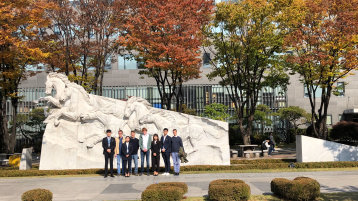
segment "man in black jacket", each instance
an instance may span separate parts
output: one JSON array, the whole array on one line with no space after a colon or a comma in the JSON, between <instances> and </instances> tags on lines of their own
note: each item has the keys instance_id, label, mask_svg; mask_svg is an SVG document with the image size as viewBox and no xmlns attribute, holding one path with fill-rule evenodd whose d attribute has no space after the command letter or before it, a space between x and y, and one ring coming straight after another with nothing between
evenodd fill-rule
<instances>
[{"instance_id":1,"label":"man in black jacket","mask_svg":"<svg viewBox=\"0 0 358 201\"><path fill-rule=\"evenodd\" d=\"M111 130L107 129L109 130L106 131L107 137L103 138L102 142L103 152L105 159L105 173L104 177L106 178L108 174L108 158L110 161L110 167L111 177L114 177L113 172L113 162L114 150L116 145L115 138L111 137Z\"/></svg>"},{"instance_id":2,"label":"man in black jacket","mask_svg":"<svg viewBox=\"0 0 358 201\"><path fill-rule=\"evenodd\" d=\"M133 150L131 155L132 159L134 162L135 167L134 168L134 175L138 176L138 155L139 145L139 141L135 136L135 131L131 131L131 135L130 142L132 145ZM130 172L132 175L132 169L130 166Z\"/></svg>"},{"instance_id":3,"label":"man in black jacket","mask_svg":"<svg viewBox=\"0 0 358 201\"><path fill-rule=\"evenodd\" d=\"M168 133L168 129L164 127L163 132L164 135L162 136L160 142L161 140L162 150L161 148L162 156L164 161L165 167L165 173L164 171L163 175L169 175L170 169L170 162L171 144L171 137L167 135Z\"/></svg>"}]
</instances>

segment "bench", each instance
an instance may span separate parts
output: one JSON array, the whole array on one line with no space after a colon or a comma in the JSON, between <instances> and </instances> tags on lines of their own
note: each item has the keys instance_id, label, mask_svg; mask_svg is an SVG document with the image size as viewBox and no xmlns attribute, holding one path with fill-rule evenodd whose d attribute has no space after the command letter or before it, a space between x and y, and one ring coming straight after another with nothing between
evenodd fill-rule
<instances>
[{"instance_id":1,"label":"bench","mask_svg":"<svg viewBox=\"0 0 358 201\"><path fill-rule=\"evenodd\" d=\"M0 164L1 166L5 166L9 165L9 160L7 159L2 159L4 160L0 160Z\"/></svg>"},{"instance_id":2,"label":"bench","mask_svg":"<svg viewBox=\"0 0 358 201\"><path fill-rule=\"evenodd\" d=\"M262 155L263 157L268 156L268 150L263 150L263 154Z\"/></svg>"},{"instance_id":3,"label":"bench","mask_svg":"<svg viewBox=\"0 0 358 201\"><path fill-rule=\"evenodd\" d=\"M231 149L230 151L231 153L231 157L233 158L237 158L238 156L238 151L236 150Z\"/></svg>"},{"instance_id":4,"label":"bench","mask_svg":"<svg viewBox=\"0 0 358 201\"><path fill-rule=\"evenodd\" d=\"M255 158L261 157L260 156L260 155L262 151L244 151L244 157L246 158L250 158L250 155L253 154Z\"/></svg>"}]
</instances>

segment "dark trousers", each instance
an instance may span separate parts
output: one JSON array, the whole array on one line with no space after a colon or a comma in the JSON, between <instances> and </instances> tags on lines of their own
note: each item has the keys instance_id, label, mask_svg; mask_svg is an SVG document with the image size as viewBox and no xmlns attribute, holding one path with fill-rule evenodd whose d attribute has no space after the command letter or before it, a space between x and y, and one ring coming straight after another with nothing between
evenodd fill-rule
<instances>
[{"instance_id":1,"label":"dark trousers","mask_svg":"<svg viewBox=\"0 0 358 201\"><path fill-rule=\"evenodd\" d=\"M150 170L150 168L149 170L150 166L149 162L150 160L150 150L147 150L147 152L143 152L141 149L141 173L145 172L144 171L144 158L146 158L147 170L146 168L147 172L148 174Z\"/></svg>"},{"instance_id":2,"label":"dark trousers","mask_svg":"<svg viewBox=\"0 0 358 201\"><path fill-rule=\"evenodd\" d=\"M130 173L131 163L131 157L127 159L124 157L123 156L122 163L122 170L123 174L127 174ZM123 160L124 159L126 160Z\"/></svg>"},{"instance_id":3,"label":"dark trousers","mask_svg":"<svg viewBox=\"0 0 358 201\"><path fill-rule=\"evenodd\" d=\"M152 170L158 172L159 172L160 166L159 167L160 163L160 156L159 154L155 156L152 155Z\"/></svg>"},{"instance_id":4,"label":"dark trousers","mask_svg":"<svg viewBox=\"0 0 358 201\"><path fill-rule=\"evenodd\" d=\"M104 153L105 161L105 174L107 177L108 173L108 158L110 162L110 172L112 176L113 174L113 152L110 153L106 152Z\"/></svg>"},{"instance_id":5,"label":"dark trousers","mask_svg":"<svg viewBox=\"0 0 358 201\"><path fill-rule=\"evenodd\" d=\"M168 173L170 172L170 154L169 152L165 152L163 153L162 154L163 159L165 166L165 172Z\"/></svg>"}]
</instances>

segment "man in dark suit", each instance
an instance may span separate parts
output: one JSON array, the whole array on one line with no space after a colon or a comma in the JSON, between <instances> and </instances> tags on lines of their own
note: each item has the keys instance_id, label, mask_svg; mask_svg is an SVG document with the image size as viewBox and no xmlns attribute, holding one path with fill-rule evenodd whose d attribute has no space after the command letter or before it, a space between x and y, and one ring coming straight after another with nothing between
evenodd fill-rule
<instances>
[{"instance_id":1,"label":"man in dark suit","mask_svg":"<svg viewBox=\"0 0 358 201\"><path fill-rule=\"evenodd\" d=\"M132 159L134 163L134 175L138 176L138 155L139 145L139 141L135 136L135 131L131 131L131 135L130 142L131 143L133 147L133 151L131 155ZM132 173L132 168L130 168L130 173ZM132 162L131 160L131 164L132 166Z\"/></svg>"},{"instance_id":2,"label":"man in dark suit","mask_svg":"<svg viewBox=\"0 0 358 201\"><path fill-rule=\"evenodd\" d=\"M133 152L133 146L130 142L130 137L128 136L126 136L125 141L122 146L121 148L122 160L122 164L123 172L125 175L125 177L129 177L131 164L131 159L132 159L131 155Z\"/></svg>"},{"instance_id":3,"label":"man in dark suit","mask_svg":"<svg viewBox=\"0 0 358 201\"><path fill-rule=\"evenodd\" d=\"M114 150L116 145L115 138L111 137L111 130L108 129L106 132L107 137L103 138L102 142L103 152L105 159L105 173L104 177L106 178L108 174L108 158L110 161L110 167L111 177L114 177L113 172L113 162Z\"/></svg>"},{"instance_id":4,"label":"man in dark suit","mask_svg":"<svg viewBox=\"0 0 358 201\"><path fill-rule=\"evenodd\" d=\"M162 149L161 147L162 156L164 161L165 167L165 173L164 171L163 175L169 175L170 169L170 162L171 144L171 137L166 134L168 134L168 130L169 129L165 128L163 130L163 137L162 135L160 142L161 140Z\"/></svg>"}]
</instances>

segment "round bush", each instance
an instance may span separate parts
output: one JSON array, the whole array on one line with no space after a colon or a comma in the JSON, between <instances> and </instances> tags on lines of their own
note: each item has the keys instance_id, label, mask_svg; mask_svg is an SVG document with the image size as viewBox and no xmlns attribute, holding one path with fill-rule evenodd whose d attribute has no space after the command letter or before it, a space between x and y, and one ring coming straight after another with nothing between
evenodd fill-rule
<instances>
[{"instance_id":1,"label":"round bush","mask_svg":"<svg viewBox=\"0 0 358 201\"><path fill-rule=\"evenodd\" d=\"M249 199L250 197L251 192L250 190L250 186L245 183L244 181L236 179L224 179L222 180L218 180L212 181L209 185L209 199L215 201L224 201L241 200L245 201Z\"/></svg>"},{"instance_id":2,"label":"round bush","mask_svg":"<svg viewBox=\"0 0 358 201\"><path fill-rule=\"evenodd\" d=\"M319 197L320 193L320 185L316 180L306 177L297 177L292 181L287 179L281 178L277 178L271 181L271 191L276 195L282 198L284 198L290 200L304 201L315 200Z\"/></svg>"},{"instance_id":3,"label":"round bush","mask_svg":"<svg viewBox=\"0 0 358 201\"><path fill-rule=\"evenodd\" d=\"M35 189L27 191L26 192L22 194L22 201L52 201L53 194L52 193L52 192L46 189Z\"/></svg>"},{"instance_id":4,"label":"round bush","mask_svg":"<svg viewBox=\"0 0 358 201\"><path fill-rule=\"evenodd\" d=\"M179 188L181 187L169 186L165 187L161 187L157 184L153 184L153 185L148 186L149 188L142 192L141 197L142 200L145 201L178 201L182 199L184 194L183 189Z\"/></svg>"},{"instance_id":5,"label":"round bush","mask_svg":"<svg viewBox=\"0 0 358 201\"><path fill-rule=\"evenodd\" d=\"M271 191L278 196L283 197L287 192L289 188L289 185L291 181L287 179L283 178L276 178L271 181Z\"/></svg>"}]
</instances>

